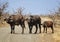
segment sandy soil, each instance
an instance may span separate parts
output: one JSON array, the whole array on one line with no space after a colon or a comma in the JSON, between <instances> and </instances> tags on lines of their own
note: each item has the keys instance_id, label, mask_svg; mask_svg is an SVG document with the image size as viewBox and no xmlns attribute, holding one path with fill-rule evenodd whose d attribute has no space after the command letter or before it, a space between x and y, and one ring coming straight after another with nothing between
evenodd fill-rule
<instances>
[{"instance_id":1,"label":"sandy soil","mask_svg":"<svg viewBox=\"0 0 60 42\"><path fill-rule=\"evenodd\" d=\"M50 29L48 29L48 33L47 34L42 32L41 34L37 33L38 34L33 34L35 32L35 27L33 27L33 32L32 30L33 33L31 34L29 34L29 30L28 27L26 27L24 32L26 33L22 34L21 35L22 28L19 26L14 26L16 27L15 30L15 34L10 34L10 27L7 28L7 27L0 28L0 42L60 42L60 32L59 28L53 28L55 29L55 33L53 34L52 34ZM43 31L43 28L42 29ZM39 30L38 31L39 33Z\"/></svg>"},{"instance_id":2,"label":"sandy soil","mask_svg":"<svg viewBox=\"0 0 60 42\"><path fill-rule=\"evenodd\" d=\"M49 33L43 33L43 27L42 29L42 33L39 33L39 28L37 34L33 34L35 31L35 27L33 27L32 34L29 34L29 29L27 23L26 26L24 33L25 34L21 34L22 28L19 26L15 26L15 34L10 34L10 29L9 25L5 24L3 27L3 24L1 28L0 26L0 42L60 42L60 28L54 28L54 34L51 33L51 29L49 27L48 32ZM43 18L42 21L45 21L47 19L44 20Z\"/></svg>"}]
</instances>

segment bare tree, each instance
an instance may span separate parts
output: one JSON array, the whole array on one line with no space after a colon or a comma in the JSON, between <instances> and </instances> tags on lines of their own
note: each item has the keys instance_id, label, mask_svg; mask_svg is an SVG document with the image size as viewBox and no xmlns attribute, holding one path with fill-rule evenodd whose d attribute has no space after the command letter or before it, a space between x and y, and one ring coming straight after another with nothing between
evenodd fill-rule
<instances>
[{"instance_id":1,"label":"bare tree","mask_svg":"<svg viewBox=\"0 0 60 42\"><path fill-rule=\"evenodd\" d=\"M4 22L2 21L4 17L3 16L3 12L5 15L5 11L8 6L8 2L7 2L0 4L0 23Z\"/></svg>"},{"instance_id":2,"label":"bare tree","mask_svg":"<svg viewBox=\"0 0 60 42\"><path fill-rule=\"evenodd\" d=\"M4 11L4 9L5 11L8 6L8 2L5 3L0 5L0 18L1 16Z\"/></svg>"},{"instance_id":3,"label":"bare tree","mask_svg":"<svg viewBox=\"0 0 60 42\"><path fill-rule=\"evenodd\" d=\"M50 15L47 16L52 19L54 23L55 28L58 23L59 25L58 20L60 20L60 6L57 11L56 9L56 11L52 14L51 12Z\"/></svg>"},{"instance_id":4,"label":"bare tree","mask_svg":"<svg viewBox=\"0 0 60 42\"><path fill-rule=\"evenodd\" d=\"M17 11L18 14L22 15L23 13L24 8L18 8Z\"/></svg>"}]
</instances>

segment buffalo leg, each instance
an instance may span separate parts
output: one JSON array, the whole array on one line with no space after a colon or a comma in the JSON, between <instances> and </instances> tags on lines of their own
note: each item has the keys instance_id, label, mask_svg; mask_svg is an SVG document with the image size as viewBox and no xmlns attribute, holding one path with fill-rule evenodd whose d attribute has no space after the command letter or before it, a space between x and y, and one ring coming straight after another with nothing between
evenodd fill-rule
<instances>
[{"instance_id":1,"label":"buffalo leg","mask_svg":"<svg viewBox=\"0 0 60 42\"><path fill-rule=\"evenodd\" d=\"M46 34L47 32L47 26L46 28Z\"/></svg>"},{"instance_id":2,"label":"buffalo leg","mask_svg":"<svg viewBox=\"0 0 60 42\"><path fill-rule=\"evenodd\" d=\"M53 25L52 27L51 25L52 33L54 33Z\"/></svg>"},{"instance_id":3,"label":"buffalo leg","mask_svg":"<svg viewBox=\"0 0 60 42\"><path fill-rule=\"evenodd\" d=\"M43 34L45 32L45 28L44 26Z\"/></svg>"},{"instance_id":4,"label":"buffalo leg","mask_svg":"<svg viewBox=\"0 0 60 42\"><path fill-rule=\"evenodd\" d=\"M22 35L24 32L24 28L22 28Z\"/></svg>"},{"instance_id":5,"label":"buffalo leg","mask_svg":"<svg viewBox=\"0 0 60 42\"><path fill-rule=\"evenodd\" d=\"M26 26L22 25L21 24L22 30L22 35L24 32L24 27Z\"/></svg>"},{"instance_id":6,"label":"buffalo leg","mask_svg":"<svg viewBox=\"0 0 60 42\"><path fill-rule=\"evenodd\" d=\"M11 35L12 33L12 25L11 27Z\"/></svg>"},{"instance_id":7,"label":"buffalo leg","mask_svg":"<svg viewBox=\"0 0 60 42\"><path fill-rule=\"evenodd\" d=\"M15 29L14 31L15 27L14 25L11 25L11 34L16 32L15 31Z\"/></svg>"},{"instance_id":8,"label":"buffalo leg","mask_svg":"<svg viewBox=\"0 0 60 42\"><path fill-rule=\"evenodd\" d=\"M32 33L32 28L30 28L30 32L28 33Z\"/></svg>"},{"instance_id":9,"label":"buffalo leg","mask_svg":"<svg viewBox=\"0 0 60 42\"><path fill-rule=\"evenodd\" d=\"M36 28L35 35L37 32L38 28L37 24L36 26L35 24Z\"/></svg>"},{"instance_id":10,"label":"buffalo leg","mask_svg":"<svg viewBox=\"0 0 60 42\"><path fill-rule=\"evenodd\" d=\"M41 25L39 23L39 28L40 32L38 33L41 33Z\"/></svg>"},{"instance_id":11,"label":"buffalo leg","mask_svg":"<svg viewBox=\"0 0 60 42\"><path fill-rule=\"evenodd\" d=\"M32 33L32 26L29 26L29 33Z\"/></svg>"}]
</instances>

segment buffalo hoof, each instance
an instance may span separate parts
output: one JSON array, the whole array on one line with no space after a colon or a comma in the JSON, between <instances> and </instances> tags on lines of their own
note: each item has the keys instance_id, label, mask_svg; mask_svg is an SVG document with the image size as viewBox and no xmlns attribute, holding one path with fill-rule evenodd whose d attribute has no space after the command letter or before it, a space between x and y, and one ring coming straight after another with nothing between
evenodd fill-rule
<instances>
[{"instance_id":1,"label":"buffalo hoof","mask_svg":"<svg viewBox=\"0 0 60 42\"><path fill-rule=\"evenodd\" d=\"M36 34L36 33L37 32L33 33Z\"/></svg>"},{"instance_id":2,"label":"buffalo hoof","mask_svg":"<svg viewBox=\"0 0 60 42\"><path fill-rule=\"evenodd\" d=\"M14 33L10 32L12 33L10 34L16 34Z\"/></svg>"},{"instance_id":3,"label":"buffalo hoof","mask_svg":"<svg viewBox=\"0 0 60 42\"><path fill-rule=\"evenodd\" d=\"M11 34L14 34L12 31Z\"/></svg>"},{"instance_id":4,"label":"buffalo hoof","mask_svg":"<svg viewBox=\"0 0 60 42\"><path fill-rule=\"evenodd\" d=\"M41 33L40 31L39 33Z\"/></svg>"},{"instance_id":5,"label":"buffalo hoof","mask_svg":"<svg viewBox=\"0 0 60 42\"><path fill-rule=\"evenodd\" d=\"M54 33L53 31L52 33Z\"/></svg>"},{"instance_id":6,"label":"buffalo hoof","mask_svg":"<svg viewBox=\"0 0 60 42\"><path fill-rule=\"evenodd\" d=\"M12 35L12 32L11 33Z\"/></svg>"},{"instance_id":7,"label":"buffalo hoof","mask_svg":"<svg viewBox=\"0 0 60 42\"><path fill-rule=\"evenodd\" d=\"M24 34L24 32L21 33Z\"/></svg>"},{"instance_id":8,"label":"buffalo hoof","mask_svg":"<svg viewBox=\"0 0 60 42\"><path fill-rule=\"evenodd\" d=\"M43 31L43 33L44 33L44 32Z\"/></svg>"},{"instance_id":9,"label":"buffalo hoof","mask_svg":"<svg viewBox=\"0 0 60 42\"><path fill-rule=\"evenodd\" d=\"M32 32L29 32L29 34L32 34Z\"/></svg>"},{"instance_id":10,"label":"buffalo hoof","mask_svg":"<svg viewBox=\"0 0 60 42\"><path fill-rule=\"evenodd\" d=\"M46 31L45 33L47 33Z\"/></svg>"},{"instance_id":11,"label":"buffalo hoof","mask_svg":"<svg viewBox=\"0 0 60 42\"><path fill-rule=\"evenodd\" d=\"M47 33L47 32L48 31L44 32Z\"/></svg>"},{"instance_id":12,"label":"buffalo hoof","mask_svg":"<svg viewBox=\"0 0 60 42\"><path fill-rule=\"evenodd\" d=\"M34 34L36 34L35 32Z\"/></svg>"},{"instance_id":13,"label":"buffalo hoof","mask_svg":"<svg viewBox=\"0 0 60 42\"><path fill-rule=\"evenodd\" d=\"M15 34L15 32L11 32L11 34Z\"/></svg>"},{"instance_id":14,"label":"buffalo hoof","mask_svg":"<svg viewBox=\"0 0 60 42\"><path fill-rule=\"evenodd\" d=\"M22 34L24 34L23 32Z\"/></svg>"}]
</instances>

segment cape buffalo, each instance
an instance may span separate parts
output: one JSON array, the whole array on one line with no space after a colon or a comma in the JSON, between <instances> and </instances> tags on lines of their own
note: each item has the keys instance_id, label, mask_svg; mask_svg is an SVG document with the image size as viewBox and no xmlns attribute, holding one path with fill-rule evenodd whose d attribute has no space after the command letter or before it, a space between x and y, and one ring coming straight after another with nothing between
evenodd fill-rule
<instances>
[{"instance_id":1,"label":"cape buffalo","mask_svg":"<svg viewBox=\"0 0 60 42\"><path fill-rule=\"evenodd\" d=\"M54 33L53 24L53 22L51 21L44 21L42 25L43 25L44 31L42 32L45 32L45 29L47 34L47 27L51 27L52 31L52 33Z\"/></svg>"},{"instance_id":2,"label":"cape buffalo","mask_svg":"<svg viewBox=\"0 0 60 42\"><path fill-rule=\"evenodd\" d=\"M30 15L29 18L26 19L28 23L29 29L29 33L33 33L32 32L33 25L35 25L36 29L35 34L37 33L38 27L39 25L40 32L41 34L41 18L38 16L36 16Z\"/></svg>"},{"instance_id":3,"label":"cape buffalo","mask_svg":"<svg viewBox=\"0 0 60 42\"><path fill-rule=\"evenodd\" d=\"M15 30L15 25L21 25L22 29L22 33L24 33L24 27L25 27L24 23L24 19L22 15L12 15L8 17L9 18L3 19L9 24L10 24L11 29L11 33L15 33L14 28Z\"/></svg>"}]
</instances>

